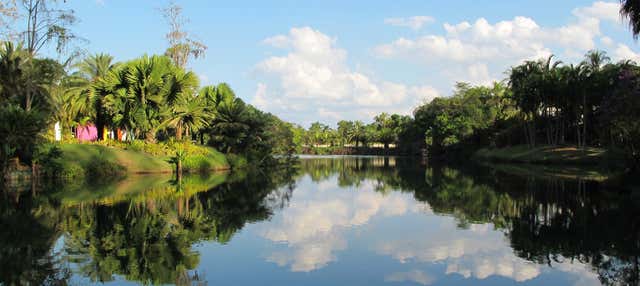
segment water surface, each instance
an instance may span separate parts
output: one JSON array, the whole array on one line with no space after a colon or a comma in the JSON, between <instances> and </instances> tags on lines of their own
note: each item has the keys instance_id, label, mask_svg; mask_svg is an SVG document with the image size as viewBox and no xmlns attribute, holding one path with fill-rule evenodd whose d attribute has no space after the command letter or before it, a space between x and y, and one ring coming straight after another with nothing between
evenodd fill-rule
<instances>
[{"instance_id":1,"label":"water surface","mask_svg":"<svg viewBox=\"0 0 640 286\"><path fill-rule=\"evenodd\" d=\"M527 168L477 166L457 167L424 165L409 159L377 157L335 157L305 157L295 166L254 172L185 177L180 183L167 176L128 177L125 181L87 185L46 186L30 190L5 190L0 200L0 285L73 284L127 285L146 284L219 285L600 285L637 285L640 260L640 197L632 184L619 180L594 180L589 176L570 176L568 171L538 173Z\"/></svg>"}]
</instances>

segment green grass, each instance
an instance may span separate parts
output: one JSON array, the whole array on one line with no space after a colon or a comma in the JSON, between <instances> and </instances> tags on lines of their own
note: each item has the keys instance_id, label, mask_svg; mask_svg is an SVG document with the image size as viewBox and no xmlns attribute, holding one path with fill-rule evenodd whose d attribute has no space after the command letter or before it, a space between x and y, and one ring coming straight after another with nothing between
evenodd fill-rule
<instances>
[{"instance_id":1,"label":"green grass","mask_svg":"<svg viewBox=\"0 0 640 286\"><path fill-rule=\"evenodd\" d=\"M175 167L171 160L175 151L165 145L155 144L156 149L162 149L163 153L150 154L143 149L137 150L133 148L128 148L127 145L114 145L66 143L58 145L62 152L62 157L58 159L64 170L61 175L64 177L84 177L92 165L98 160L103 163L111 163L116 166L122 166L127 174L142 174L165 173L172 173ZM204 172L229 169L229 164L226 159L225 155L212 148L203 146L191 145L186 145L182 147L186 150L187 155L183 161L183 171L188 172Z\"/></svg>"},{"instance_id":2,"label":"green grass","mask_svg":"<svg viewBox=\"0 0 640 286\"><path fill-rule=\"evenodd\" d=\"M483 148L476 152L474 157L479 160L485 161L540 164L577 165L601 165L603 164L612 165L624 164L624 159L621 153L600 148L587 147L589 148L579 149L574 146L541 146L533 148L521 145L511 147L491 149Z\"/></svg>"},{"instance_id":3,"label":"green grass","mask_svg":"<svg viewBox=\"0 0 640 286\"><path fill-rule=\"evenodd\" d=\"M595 166L569 166L553 165L531 164L524 163L522 164L496 163L487 163L483 165L506 173L526 177L550 178L574 180L579 179L593 181L603 182L621 175L623 173L613 171Z\"/></svg>"},{"instance_id":4,"label":"green grass","mask_svg":"<svg viewBox=\"0 0 640 286\"><path fill-rule=\"evenodd\" d=\"M173 166L165 159L146 154L146 153L127 150L115 147L109 147L100 145L86 144L61 144L62 156L61 160L65 163L78 164L85 169L94 159L99 158L115 163L124 167L128 173L169 173L173 171Z\"/></svg>"}]
</instances>

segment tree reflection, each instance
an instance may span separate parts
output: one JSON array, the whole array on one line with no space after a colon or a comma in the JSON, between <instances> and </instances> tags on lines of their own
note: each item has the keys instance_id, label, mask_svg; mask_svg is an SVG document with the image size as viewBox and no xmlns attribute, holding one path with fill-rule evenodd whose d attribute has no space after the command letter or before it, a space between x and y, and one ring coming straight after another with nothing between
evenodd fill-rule
<instances>
[{"instance_id":1,"label":"tree reflection","mask_svg":"<svg viewBox=\"0 0 640 286\"><path fill-rule=\"evenodd\" d=\"M16 204L9 196L14 193L2 192L5 196L0 207L0 226L13 230L0 234L0 261L3 267L0 273L0 284L6 285L45 284L64 284L70 276L70 270L59 265L78 265L75 270L95 282L112 281L117 274L128 280L149 284L170 284L193 285L207 278L195 271L201 257L191 246L200 241L215 241L226 243L248 222L266 219L272 214L273 205L285 206L287 202L275 202L276 199L288 200L293 184L294 173L290 170L274 171L270 176L253 173L237 173L222 180L218 177L209 178L185 177L180 181L158 179L152 180L160 182L140 191L128 191L132 188L132 182L121 183L126 186L126 194L120 187L111 185L108 190L96 189L88 196L80 195L84 190L70 191L64 188L51 188L37 197L21 193L20 203ZM64 242L62 261L56 261L52 250L59 239ZM267 197L275 189L281 189L282 196ZM65 197L68 191L73 197ZM82 200L83 196L91 199Z\"/></svg>"},{"instance_id":2,"label":"tree reflection","mask_svg":"<svg viewBox=\"0 0 640 286\"><path fill-rule=\"evenodd\" d=\"M410 160L399 160L392 166L361 158L343 158L339 159L315 159L302 161L302 170L316 180L338 175L341 186L357 186L364 180L376 181L379 191L399 190L413 193L417 200L428 203L434 212L453 216L463 228L472 223L491 223L507 236L516 255L539 264L547 264L577 261L590 264L598 274L602 283L609 285L635 285L639 284L640 224L640 197L635 193L619 189L613 182L597 182L580 179L554 178L532 174L524 176L507 173L486 167L468 166L464 168L454 168L443 166L432 166L426 168Z\"/></svg>"},{"instance_id":3,"label":"tree reflection","mask_svg":"<svg viewBox=\"0 0 640 286\"><path fill-rule=\"evenodd\" d=\"M170 283L185 285L206 282L206 277L196 271L201 257L191 247L201 241L228 242L248 223L270 219L276 209L286 207L299 176L308 176L314 183L336 177L341 187L373 183L376 192L386 193L398 191L412 194L416 200L428 203L435 213L454 217L462 229L478 223L489 223L504 233L516 255L533 262L550 266L577 261L590 265L604 285L639 284L640 242L640 198L637 193L617 188L615 182L596 182L579 179L554 178L535 175L515 175L491 168L435 166L425 167L409 159L345 157L301 160L297 166L265 171L254 171L205 177L185 177L179 182L166 178L149 178L126 181L102 187L71 186L51 187L35 192L3 191L0 203L0 228L7 230L0 233L0 285L63 284L70 278L71 269L96 282L112 281L118 275L132 281L157 284ZM64 242L61 248L56 246L56 242Z\"/></svg>"}]
</instances>

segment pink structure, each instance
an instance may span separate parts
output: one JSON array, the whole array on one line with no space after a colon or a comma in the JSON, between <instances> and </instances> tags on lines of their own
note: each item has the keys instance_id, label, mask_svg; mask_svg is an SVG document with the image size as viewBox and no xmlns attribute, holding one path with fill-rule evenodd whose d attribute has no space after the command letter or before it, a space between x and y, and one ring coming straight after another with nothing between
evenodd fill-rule
<instances>
[{"instance_id":1,"label":"pink structure","mask_svg":"<svg viewBox=\"0 0 640 286\"><path fill-rule=\"evenodd\" d=\"M96 126L92 124L87 124L89 125L82 126L78 126L76 129L76 138L80 141L95 141L98 139L98 135Z\"/></svg>"}]
</instances>

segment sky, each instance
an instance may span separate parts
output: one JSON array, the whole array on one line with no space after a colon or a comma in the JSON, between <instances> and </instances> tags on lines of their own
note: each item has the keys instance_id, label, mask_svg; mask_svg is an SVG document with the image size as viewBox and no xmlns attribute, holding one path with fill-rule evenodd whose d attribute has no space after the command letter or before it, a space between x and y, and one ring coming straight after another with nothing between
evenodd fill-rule
<instances>
[{"instance_id":1,"label":"sky","mask_svg":"<svg viewBox=\"0 0 640 286\"><path fill-rule=\"evenodd\" d=\"M524 60L541 58L553 54L566 63L578 63L587 51L594 49L605 50L614 61L625 59L640 60L640 48L618 13L618 1L489 1L465 0L452 2L417 0L377 1L352 0L224 1L176 1L190 21L185 28L208 47L206 57L190 62L190 68L200 76L201 85L227 82L242 99L285 120L307 126L317 120L331 125L340 120L361 120L368 122L379 112L411 114L414 108L439 96L450 96L455 82L463 81L475 84L490 84L504 79L506 70ZM74 10L80 21L74 28L75 32L86 40L81 46L90 53L105 52L122 61L148 54L162 54L167 46L165 35L168 29L159 11L168 1L135 0L68 0L66 4Z\"/></svg>"}]
</instances>

